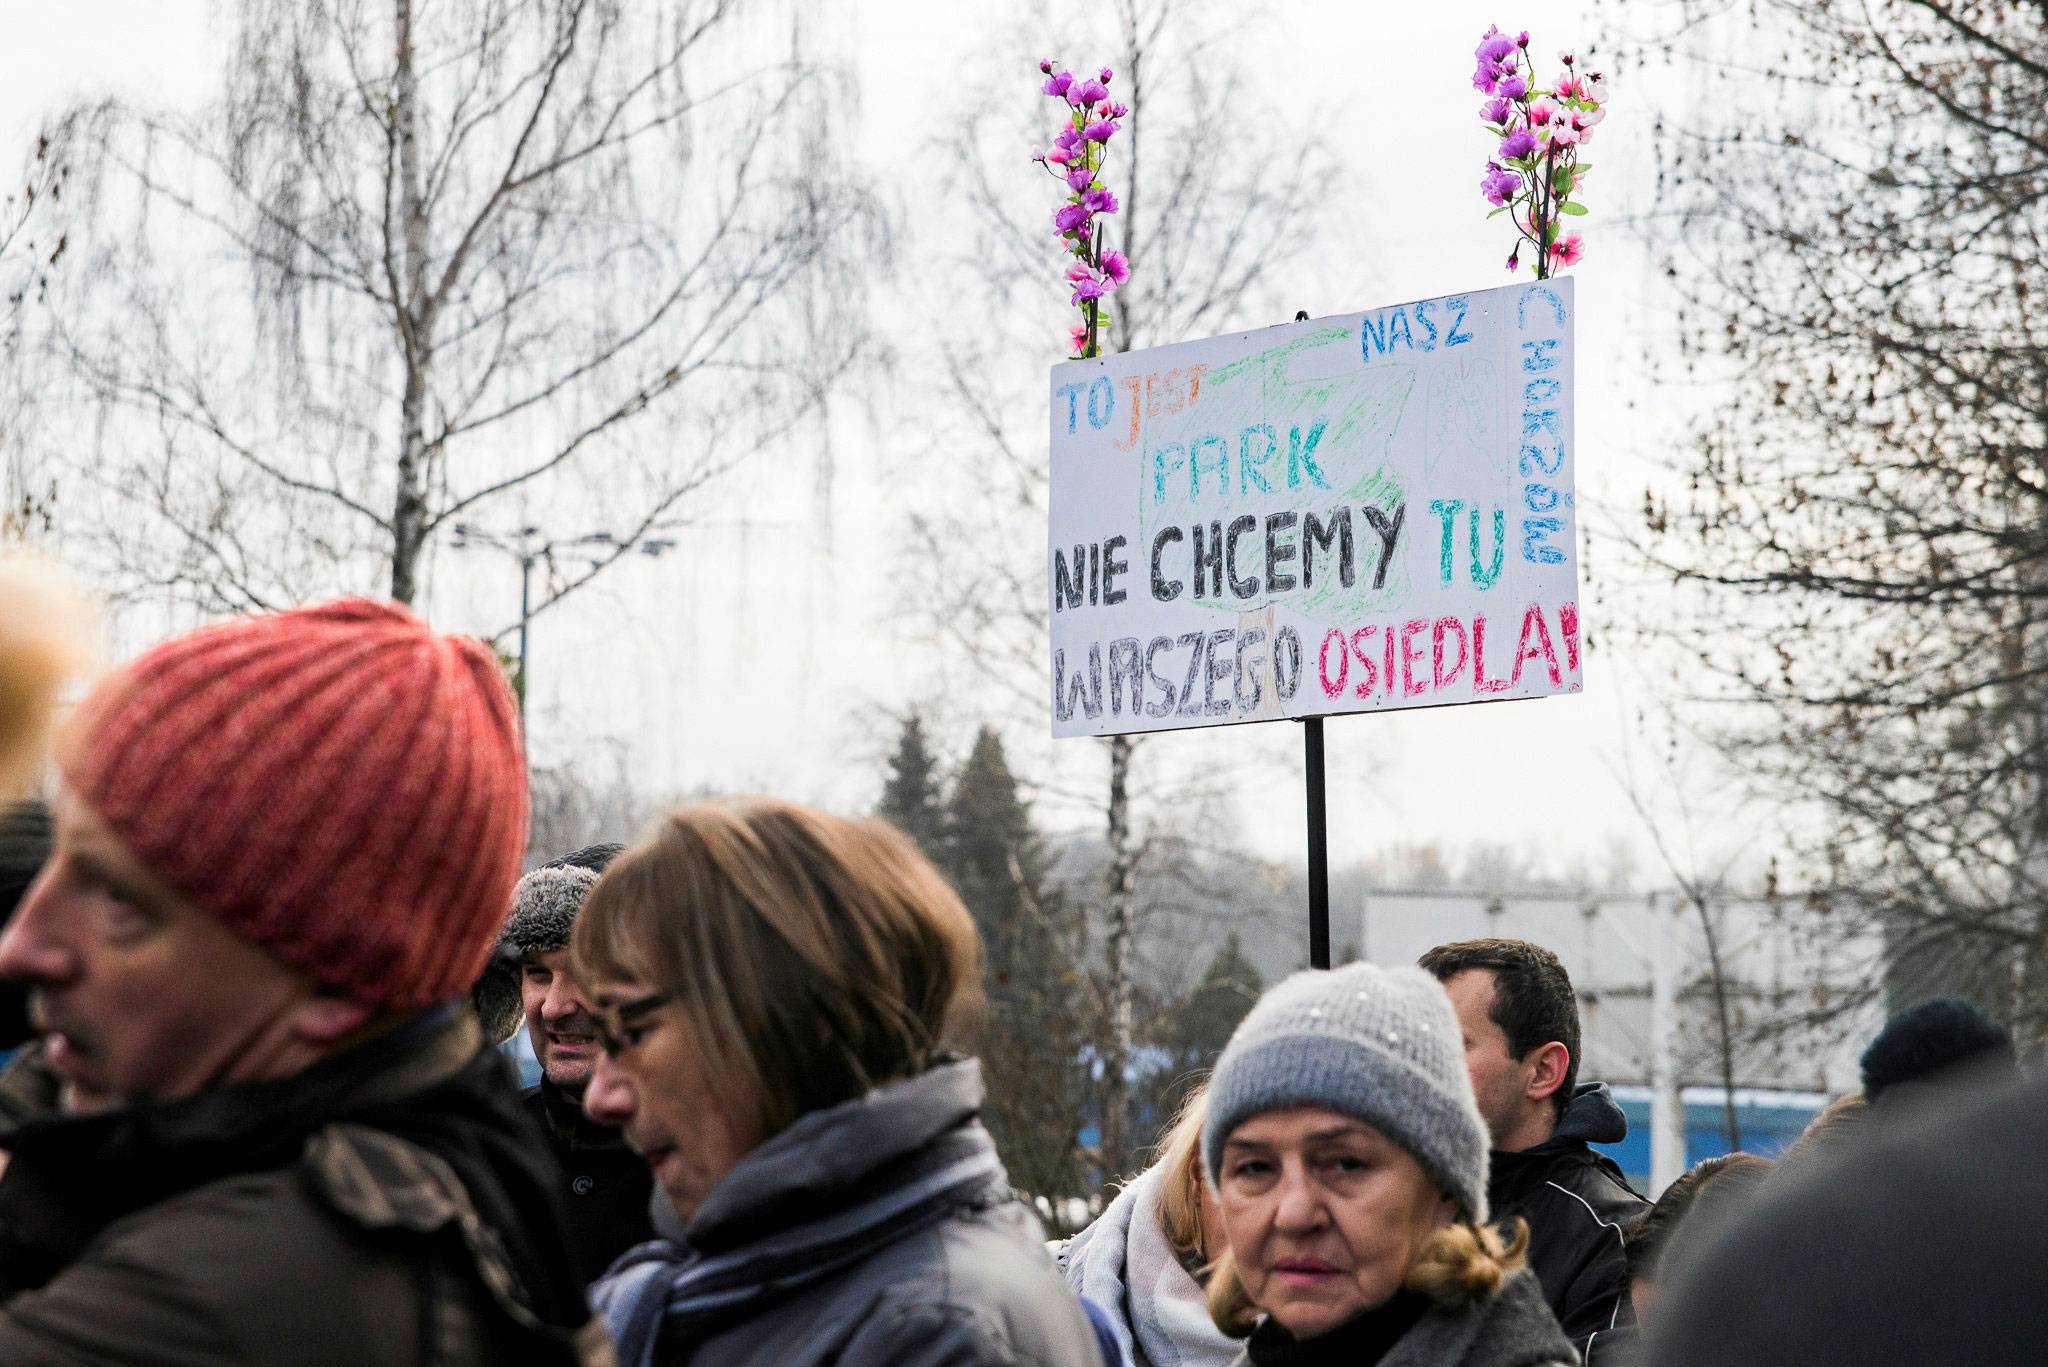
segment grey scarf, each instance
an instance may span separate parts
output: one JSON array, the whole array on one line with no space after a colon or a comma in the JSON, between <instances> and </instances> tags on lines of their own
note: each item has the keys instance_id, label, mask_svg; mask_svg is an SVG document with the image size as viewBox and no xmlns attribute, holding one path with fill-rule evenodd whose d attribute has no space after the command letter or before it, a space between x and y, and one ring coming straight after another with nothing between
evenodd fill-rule
<instances>
[{"instance_id":1,"label":"grey scarf","mask_svg":"<svg viewBox=\"0 0 2048 1367\"><path fill-rule=\"evenodd\" d=\"M1159 1204L1166 1172L1157 1165L1128 1185L1092 1224L1071 1239L1059 1253L1060 1266L1070 1288L1109 1312L1111 1327L1126 1360L1138 1367L1226 1367L1241 1345L1216 1328L1208 1313L1204 1289L1182 1266L1159 1224Z\"/></svg>"}]
</instances>

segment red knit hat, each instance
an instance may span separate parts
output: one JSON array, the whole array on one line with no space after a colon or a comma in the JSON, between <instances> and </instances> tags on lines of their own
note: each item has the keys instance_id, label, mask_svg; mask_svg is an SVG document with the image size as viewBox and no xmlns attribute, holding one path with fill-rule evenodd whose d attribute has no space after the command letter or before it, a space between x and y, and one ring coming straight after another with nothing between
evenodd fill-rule
<instances>
[{"instance_id":1,"label":"red knit hat","mask_svg":"<svg viewBox=\"0 0 2048 1367\"><path fill-rule=\"evenodd\" d=\"M155 647L100 684L81 707L59 760L64 779L139 859L173 888L276 958L361 1002L407 1009L459 995L477 978L511 901L527 833L527 789L514 699L492 652L478 640L439 634L395 603L353 599L206 627Z\"/></svg>"}]
</instances>

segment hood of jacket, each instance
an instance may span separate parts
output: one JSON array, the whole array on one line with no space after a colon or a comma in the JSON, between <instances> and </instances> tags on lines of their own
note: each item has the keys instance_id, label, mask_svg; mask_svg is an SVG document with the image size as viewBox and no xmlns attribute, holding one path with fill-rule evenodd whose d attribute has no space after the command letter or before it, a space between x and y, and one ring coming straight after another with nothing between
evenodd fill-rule
<instances>
[{"instance_id":1,"label":"hood of jacket","mask_svg":"<svg viewBox=\"0 0 2048 1367\"><path fill-rule=\"evenodd\" d=\"M975 1120L985 1094L978 1060L948 1056L914 1077L892 1082L851 1101L806 1115L749 1153L708 1192L684 1231L684 1243L692 1250L709 1253L757 1242L777 1229L816 1221L822 1213L854 1201L859 1194L894 1185L914 1168L939 1166L977 1143L982 1132Z\"/></svg>"},{"instance_id":2,"label":"hood of jacket","mask_svg":"<svg viewBox=\"0 0 2048 1367\"><path fill-rule=\"evenodd\" d=\"M1581 1083L1576 1086L1551 1138L1527 1152L1542 1152L1554 1146L1565 1147L1582 1144L1610 1144L1622 1141L1628 1133L1628 1121L1605 1083Z\"/></svg>"}]
</instances>

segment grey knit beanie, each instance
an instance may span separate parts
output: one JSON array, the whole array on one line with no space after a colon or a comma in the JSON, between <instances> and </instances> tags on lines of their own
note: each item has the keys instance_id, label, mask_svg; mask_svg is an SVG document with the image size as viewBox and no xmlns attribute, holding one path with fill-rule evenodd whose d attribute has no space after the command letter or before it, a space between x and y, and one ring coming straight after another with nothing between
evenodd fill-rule
<instances>
[{"instance_id":1,"label":"grey knit beanie","mask_svg":"<svg viewBox=\"0 0 2048 1367\"><path fill-rule=\"evenodd\" d=\"M1468 1078L1457 1017L1441 984L1422 969L1355 963L1338 969L1298 971L1264 994L1234 1032L1212 1075L1202 1136L1202 1157L1213 1185L1224 1145L1236 1126L1260 1113L1300 1106L1321 1106L1369 1123L1413 1155L1470 1219L1487 1220L1488 1137Z\"/></svg>"}]
</instances>

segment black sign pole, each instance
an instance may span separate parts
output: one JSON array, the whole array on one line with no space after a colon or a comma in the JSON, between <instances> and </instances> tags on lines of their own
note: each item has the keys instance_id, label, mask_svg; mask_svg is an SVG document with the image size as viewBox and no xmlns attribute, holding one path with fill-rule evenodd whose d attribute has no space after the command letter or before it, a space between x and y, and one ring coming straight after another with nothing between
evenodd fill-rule
<instances>
[{"instance_id":1,"label":"black sign pole","mask_svg":"<svg viewBox=\"0 0 2048 1367\"><path fill-rule=\"evenodd\" d=\"M1303 721L1307 815L1310 967L1324 969L1331 967L1325 767L1323 717L1309 717Z\"/></svg>"},{"instance_id":2,"label":"black sign pole","mask_svg":"<svg viewBox=\"0 0 2048 1367\"><path fill-rule=\"evenodd\" d=\"M1323 718L1310 717L1303 720L1308 858L1309 929L1309 961L1311 968L1324 969L1331 968L1326 793ZM1294 322L1308 321L1310 316L1307 310L1298 310Z\"/></svg>"}]
</instances>

